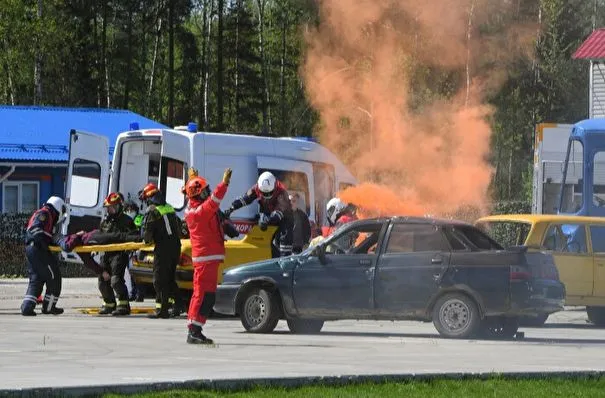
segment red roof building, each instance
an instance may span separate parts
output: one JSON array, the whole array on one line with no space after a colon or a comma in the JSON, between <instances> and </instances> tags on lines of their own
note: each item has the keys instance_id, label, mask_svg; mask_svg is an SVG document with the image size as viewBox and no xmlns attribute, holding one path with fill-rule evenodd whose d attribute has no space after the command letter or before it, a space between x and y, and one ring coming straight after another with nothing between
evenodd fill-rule
<instances>
[{"instance_id":1,"label":"red roof building","mask_svg":"<svg viewBox=\"0 0 605 398\"><path fill-rule=\"evenodd\" d=\"M605 28L601 28L593 31L589 37L582 43L572 56L573 59L582 59L590 61L589 82L589 118L601 118L605 117Z\"/></svg>"},{"instance_id":2,"label":"red roof building","mask_svg":"<svg viewBox=\"0 0 605 398\"><path fill-rule=\"evenodd\" d=\"M592 32L592 33L575 52L572 57L574 59L605 60L605 28L601 28Z\"/></svg>"}]
</instances>

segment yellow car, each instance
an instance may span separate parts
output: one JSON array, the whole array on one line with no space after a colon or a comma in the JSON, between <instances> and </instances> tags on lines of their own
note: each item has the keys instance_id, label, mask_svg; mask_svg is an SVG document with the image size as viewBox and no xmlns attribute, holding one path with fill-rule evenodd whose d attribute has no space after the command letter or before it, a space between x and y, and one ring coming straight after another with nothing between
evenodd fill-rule
<instances>
[{"instance_id":1,"label":"yellow car","mask_svg":"<svg viewBox=\"0 0 605 398\"><path fill-rule=\"evenodd\" d=\"M605 326L605 218L541 214L521 214L517 215L498 215L483 217L474 223L505 246L525 245L531 250L548 250L552 252L560 277L566 288L566 305L577 306L586 306L587 314L590 321L597 326ZM534 320L533 324L537 325L545 322L548 315L544 314L540 319Z\"/></svg>"},{"instance_id":2,"label":"yellow car","mask_svg":"<svg viewBox=\"0 0 605 398\"><path fill-rule=\"evenodd\" d=\"M222 283L222 274L225 269L246 263L267 259L271 258L271 239L278 227L268 227L266 231L261 231L258 226L254 226L244 237L242 240L227 240L225 243L225 260L221 265L219 269L218 283ZM137 285L151 285L153 281L153 247L147 247L138 251L133 258L132 265L130 272ZM192 291L193 268L191 258L191 243L189 239L183 239L181 242L181 260L177 268L176 277L177 283L180 289L187 291Z\"/></svg>"}]
</instances>

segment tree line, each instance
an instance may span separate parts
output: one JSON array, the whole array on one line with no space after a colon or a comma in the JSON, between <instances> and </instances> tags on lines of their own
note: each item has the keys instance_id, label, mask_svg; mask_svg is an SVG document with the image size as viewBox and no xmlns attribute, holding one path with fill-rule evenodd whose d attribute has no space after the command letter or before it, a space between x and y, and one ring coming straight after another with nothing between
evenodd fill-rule
<instances>
[{"instance_id":1,"label":"tree line","mask_svg":"<svg viewBox=\"0 0 605 398\"><path fill-rule=\"evenodd\" d=\"M300 71L305 52L305 33L320 23L319 0L0 0L0 103L19 105L46 105L129 109L169 125L177 125L196 120L202 130L240 132L281 136L288 135L313 136L321 125L317 112L309 105ZM605 0L460 0L458 5L467 11L474 35L497 31L505 24L523 24L534 29L530 51L506 60L502 81L487 99L496 109L490 120L492 128L491 161L495 168L492 191L496 200L521 200L530 198L535 124L542 122L574 122L588 116L588 62L572 59L571 55L593 30L605 23ZM464 84L465 70L460 70L457 78L451 78L453 73L418 64L412 77L421 89L414 93L413 106L421 109L423 102L458 91L452 87ZM474 7L481 1L508 4L507 12L500 15L500 7L494 6L492 15L480 24L472 25Z\"/></svg>"}]
</instances>

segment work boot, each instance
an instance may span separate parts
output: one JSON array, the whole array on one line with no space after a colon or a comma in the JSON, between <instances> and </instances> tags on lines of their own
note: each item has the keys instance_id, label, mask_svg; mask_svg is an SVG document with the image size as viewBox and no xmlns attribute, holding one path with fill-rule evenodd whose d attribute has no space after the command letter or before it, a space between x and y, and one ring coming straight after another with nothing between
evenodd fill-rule
<instances>
[{"instance_id":1,"label":"work boot","mask_svg":"<svg viewBox=\"0 0 605 398\"><path fill-rule=\"evenodd\" d=\"M113 316L121 316L130 315L131 311L130 307L128 306L117 306L117 307L112 313Z\"/></svg>"},{"instance_id":2,"label":"work boot","mask_svg":"<svg viewBox=\"0 0 605 398\"><path fill-rule=\"evenodd\" d=\"M169 311L170 318L171 317L179 317L183 312L179 306L173 306Z\"/></svg>"},{"instance_id":3,"label":"work boot","mask_svg":"<svg viewBox=\"0 0 605 398\"><path fill-rule=\"evenodd\" d=\"M199 327L194 327L189 329L188 335L186 340L188 344L213 344L213 340L212 340L208 338L202 333L202 329Z\"/></svg>"},{"instance_id":4,"label":"work boot","mask_svg":"<svg viewBox=\"0 0 605 398\"><path fill-rule=\"evenodd\" d=\"M115 305L103 305L99 311L99 315L105 315L112 314L112 313L115 309Z\"/></svg>"},{"instance_id":5,"label":"work boot","mask_svg":"<svg viewBox=\"0 0 605 398\"><path fill-rule=\"evenodd\" d=\"M42 313L45 314L59 315L64 313L64 309L62 308L57 307L53 307L49 310L42 310Z\"/></svg>"}]
</instances>

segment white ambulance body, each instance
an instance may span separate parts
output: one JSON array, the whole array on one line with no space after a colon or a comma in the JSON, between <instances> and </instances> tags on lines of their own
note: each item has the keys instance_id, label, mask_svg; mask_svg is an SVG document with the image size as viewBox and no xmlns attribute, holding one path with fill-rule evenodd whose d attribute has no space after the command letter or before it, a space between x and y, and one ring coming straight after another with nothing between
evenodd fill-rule
<instances>
[{"instance_id":1,"label":"white ambulance body","mask_svg":"<svg viewBox=\"0 0 605 398\"><path fill-rule=\"evenodd\" d=\"M537 125L535 134L534 153L533 187L532 198L532 213L539 214L556 214L563 173L563 167L565 160L569 139L573 125L569 124L544 123ZM578 172L581 174L582 161L581 154L575 154L577 159L575 165L579 166ZM574 173L575 168L571 168L568 173Z\"/></svg>"},{"instance_id":2,"label":"white ambulance body","mask_svg":"<svg viewBox=\"0 0 605 398\"><path fill-rule=\"evenodd\" d=\"M255 184L259 175L267 169L286 185L290 193L299 193L310 220L320 227L325 224L325 204L341 190L358 182L333 153L317 143L297 138L276 138L234 134L196 132L197 128L192 122L188 131L173 129L134 130L120 134L116 140L111 167L108 161L109 143L107 137L72 130L70 134L70 156L65 201L69 204L70 214L62 231L71 233L82 229L89 230L98 226L103 213L103 199L110 192L121 192L127 200L131 199L138 203L138 192L149 182L155 183L166 196L167 202L173 206L181 217L186 205L185 197L180 191L187 178L187 171L191 165L214 187L221 181L225 168L230 167L233 171L232 179L226 196L221 205L221 209L227 209L233 200L242 195ZM233 213L232 218L242 233L253 224L253 220L258 211L258 204L252 204Z\"/></svg>"}]
</instances>

